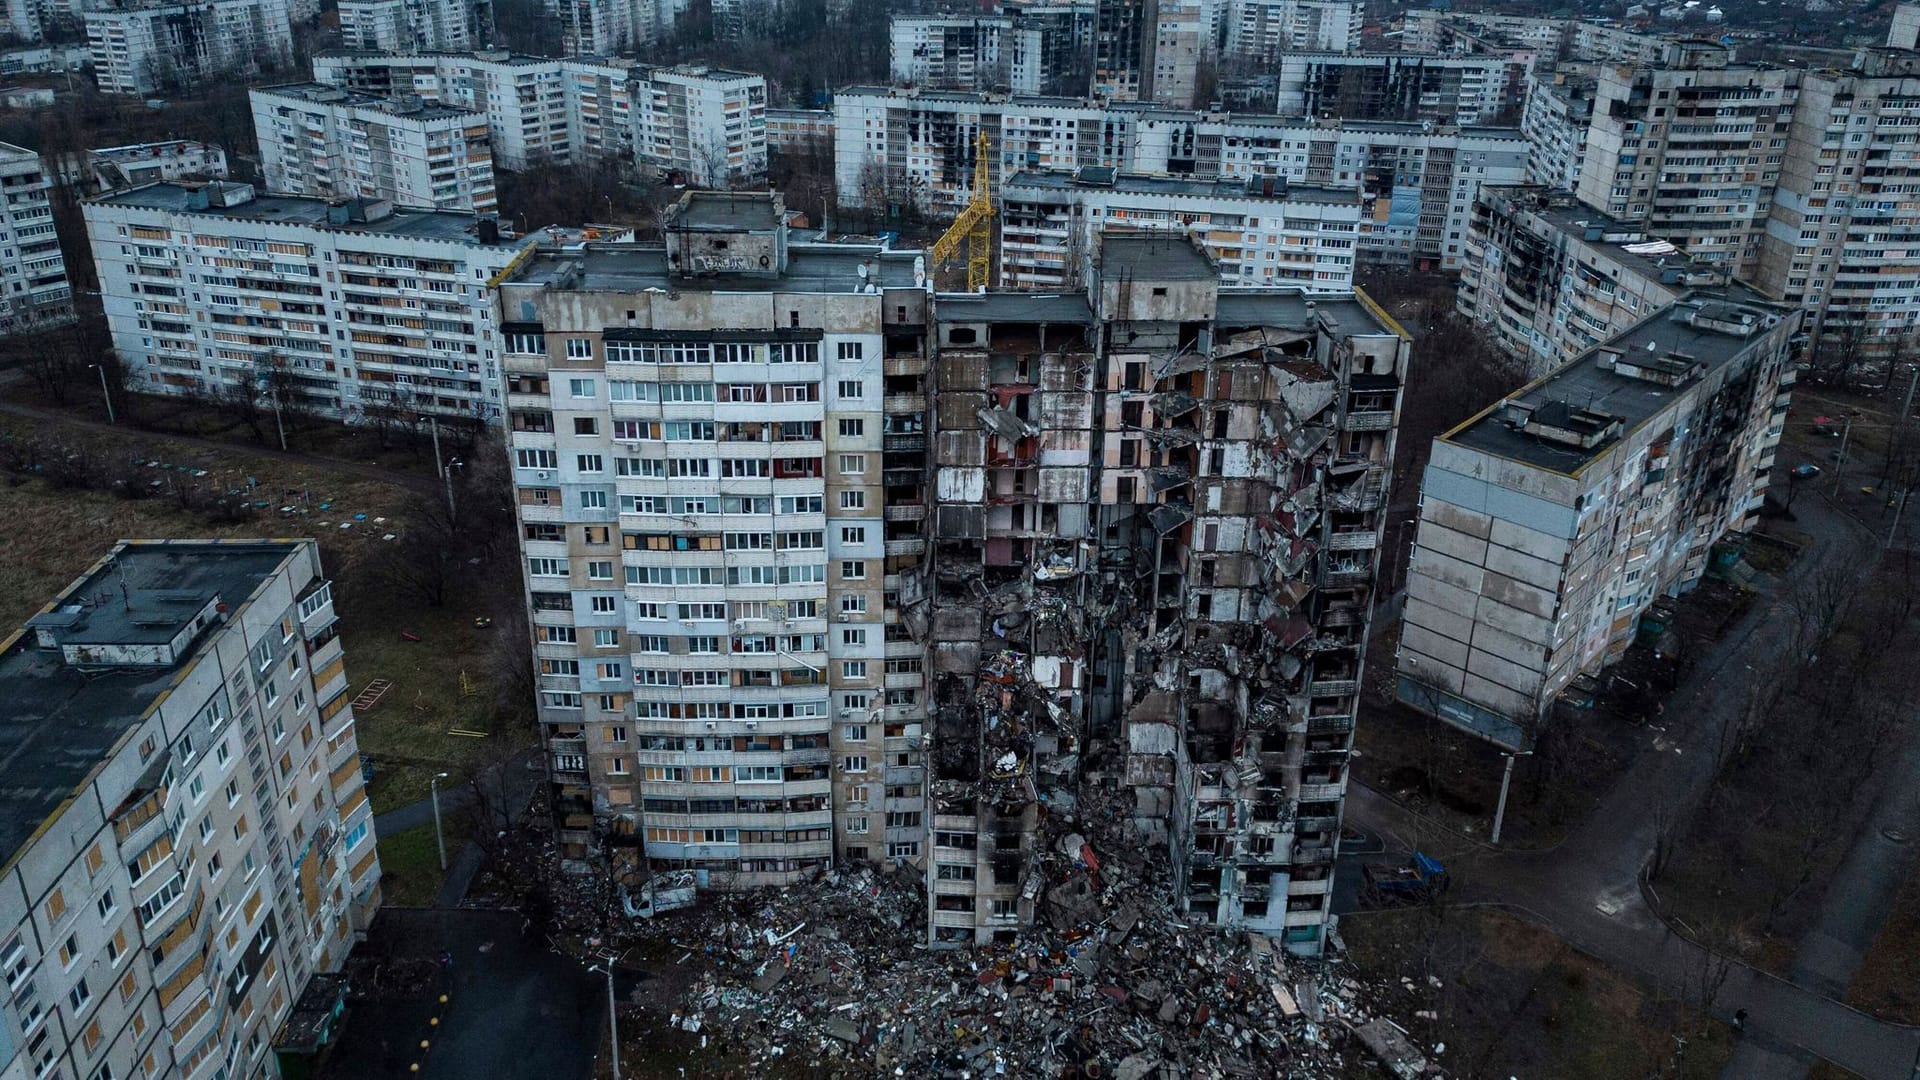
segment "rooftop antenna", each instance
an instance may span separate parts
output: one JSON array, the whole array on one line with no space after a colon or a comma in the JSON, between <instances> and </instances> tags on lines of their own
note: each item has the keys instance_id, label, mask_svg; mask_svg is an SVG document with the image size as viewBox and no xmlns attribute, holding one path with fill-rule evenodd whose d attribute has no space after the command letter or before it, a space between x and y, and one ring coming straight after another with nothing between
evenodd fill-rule
<instances>
[{"instance_id":1,"label":"rooftop antenna","mask_svg":"<svg viewBox=\"0 0 1920 1080\"><path fill-rule=\"evenodd\" d=\"M113 559L113 568L117 576L123 603L123 609L131 612L130 590L124 575L124 569L116 555Z\"/></svg>"}]
</instances>

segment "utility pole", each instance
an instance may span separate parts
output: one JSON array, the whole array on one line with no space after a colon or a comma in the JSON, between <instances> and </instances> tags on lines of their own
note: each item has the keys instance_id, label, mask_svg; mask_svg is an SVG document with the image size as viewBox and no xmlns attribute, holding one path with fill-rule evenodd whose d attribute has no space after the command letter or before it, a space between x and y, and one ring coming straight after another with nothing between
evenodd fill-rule
<instances>
[{"instance_id":1,"label":"utility pole","mask_svg":"<svg viewBox=\"0 0 1920 1080\"><path fill-rule=\"evenodd\" d=\"M457 513L455 503L453 480L454 469L463 465L464 464L456 458L448 464L442 475L444 481L450 524L457 525Z\"/></svg>"},{"instance_id":2,"label":"utility pole","mask_svg":"<svg viewBox=\"0 0 1920 1080\"><path fill-rule=\"evenodd\" d=\"M1883 550L1890 548L1894 540L1911 491L1910 486L1901 493L1895 515L1889 530Z\"/></svg>"},{"instance_id":3,"label":"utility pole","mask_svg":"<svg viewBox=\"0 0 1920 1080\"><path fill-rule=\"evenodd\" d=\"M440 869L445 872L447 868L447 858L445 850L440 811L437 795L437 784L439 780L447 778L449 774L441 771L430 780L430 795L434 819L436 841L438 852Z\"/></svg>"},{"instance_id":4,"label":"utility pole","mask_svg":"<svg viewBox=\"0 0 1920 1080\"><path fill-rule=\"evenodd\" d=\"M447 474L442 462L441 450L436 416L430 414L420 418L428 421L430 425L437 477L443 477Z\"/></svg>"},{"instance_id":5,"label":"utility pole","mask_svg":"<svg viewBox=\"0 0 1920 1080\"><path fill-rule=\"evenodd\" d=\"M279 446L284 453L287 449L287 444L278 392L272 390L271 397L276 424Z\"/></svg>"},{"instance_id":6,"label":"utility pole","mask_svg":"<svg viewBox=\"0 0 1920 1080\"><path fill-rule=\"evenodd\" d=\"M118 424L109 389L105 367L100 364L88 365L95 369L98 373L102 389L106 409L110 424Z\"/></svg>"},{"instance_id":7,"label":"utility pole","mask_svg":"<svg viewBox=\"0 0 1920 1080\"><path fill-rule=\"evenodd\" d=\"M1848 416L1843 431L1842 440L1835 463L1834 480L1832 495L1838 497L1842 478L1846 461L1846 452L1850 437L1852 416Z\"/></svg>"},{"instance_id":8,"label":"utility pole","mask_svg":"<svg viewBox=\"0 0 1920 1080\"><path fill-rule=\"evenodd\" d=\"M588 966L589 972L602 972L606 975L609 1012L612 1080L621 1080L617 1011L613 972L614 958L610 955L602 955L602 963Z\"/></svg>"},{"instance_id":9,"label":"utility pole","mask_svg":"<svg viewBox=\"0 0 1920 1080\"><path fill-rule=\"evenodd\" d=\"M1503 754L1506 759L1494 821L1490 838L1490 843L1497 845L1500 839L1511 778L1517 756L1530 756L1534 751L1516 751Z\"/></svg>"}]
</instances>

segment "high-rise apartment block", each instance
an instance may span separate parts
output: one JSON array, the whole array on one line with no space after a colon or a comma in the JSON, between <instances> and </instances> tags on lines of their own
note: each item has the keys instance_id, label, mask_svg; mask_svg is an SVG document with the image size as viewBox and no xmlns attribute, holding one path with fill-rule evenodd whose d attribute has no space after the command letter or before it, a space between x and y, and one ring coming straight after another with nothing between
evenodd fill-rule
<instances>
[{"instance_id":1,"label":"high-rise apartment block","mask_svg":"<svg viewBox=\"0 0 1920 1080\"><path fill-rule=\"evenodd\" d=\"M1278 58L1278 113L1291 116L1334 117L1355 120L1427 120L1468 125L1492 123L1508 116L1517 120L1523 101L1525 67L1506 56L1415 55L1396 53L1289 52Z\"/></svg>"},{"instance_id":2,"label":"high-rise apartment block","mask_svg":"<svg viewBox=\"0 0 1920 1080\"><path fill-rule=\"evenodd\" d=\"M764 180L766 171L766 77L700 66L654 67L629 61L582 57L559 60L490 51L471 54L333 53L314 58L316 81L379 96L416 95L483 115L491 131L492 152L498 167L518 171L543 163L631 162L653 175L679 175L692 183L711 186L750 186Z\"/></svg>"},{"instance_id":3,"label":"high-rise apartment block","mask_svg":"<svg viewBox=\"0 0 1920 1080\"><path fill-rule=\"evenodd\" d=\"M1364 4L1356 0L1235 0L1226 5L1223 59L1247 64L1271 66L1287 53L1298 51L1358 52L1364 20Z\"/></svg>"},{"instance_id":4,"label":"high-rise apartment block","mask_svg":"<svg viewBox=\"0 0 1920 1080\"><path fill-rule=\"evenodd\" d=\"M411 51L468 51L485 45L492 32L492 0L339 0L340 35L345 48L356 50Z\"/></svg>"},{"instance_id":5,"label":"high-rise apartment block","mask_svg":"<svg viewBox=\"0 0 1920 1080\"><path fill-rule=\"evenodd\" d=\"M1104 236L1083 294L936 296L927 644L933 700L928 751L932 779L929 937L933 943L993 943L1031 923L1054 900L1038 853L1059 842L1041 809L1075 788L1093 739L1126 750L1108 775L1148 850L1171 861L1177 908L1206 923L1272 933L1303 954L1321 950L1407 345L1375 308L1355 297L1311 300L1293 289L1226 289L1205 255L1175 236Z\"/></svg>"},{"instance_id":6,"label":"high-rise apartment block","mask_svg":"<svg viewBox=\"0 0 1920 1080\"><path fill-rule=\"evenodd\" d=\"M1667 308L1692 289L1728 283L1724 268L1693 260L1669 242L1648 237L1644 227L1620 222L1575 200L1570 194L1535 185L1500 187L1483 185L1470 223L1468 256L1455 298L1458 312L1484 325L1491 337L1513 355L1525 358L1533 375L1540 375L1618 335L1656 311Z\"/></svg>"},{"instance_id":7,"label":"high-rise apartment block","mask_svg":"<svg viewBox=\"0 0 1920 1080\"><path fill-rule=\"evenodd\" d=\"M1433 269L1461 266L1467 220L1479 185L1520 183L1525 177L1526 145L1518 130L1401 122L1363 122L1168 110L1140 105L1112 105L1070 100L855 87L837 92L834 103L836 192L842 203L857 207L901 201L935 213L956 211L970 197L975 138L982 131L989 137L989 177L997 188L1019 170L1111 168L1125 172L1243 181L1266 176L1304 187L1356 188L1362 207L1357 256Z\"/></svg>"},{"instance_id":8,"label":"high-rise apartment block","mask_svg":"<svg viewBox=\"0 0 1920 1080\"><path fill-rule=\"evenodd\" d=\"M952 15L934 16L902 16L889 19L889 63L891 80L899 84L948 89L975 90L1009 89L1011 85L1009 37L1013 30L1013 19L1006 16Z\"/></svg>"},{"instance_id":9,"label":"high-rise apartment block","mask_svg":"<svg viewBox=\"0 0 1920 1080\"><path fill-rule=\"evenodd\" d=\"M1596 66L1570 62L1550 65L1543 61L1535 64L1526 76L1526 96L1520 127L1528 144L1527 181L1570 191L1578 190L1587 152L1588 131L1592 124L1597 87Z\"/></svg>"},{"instance_id":10,"label":"high-rise apartment block","mask_svg":"<svg viewBox=\"0 0 1920 1080\"><path fill-rule=\"evenodd\" d=\"M1471 53L1518 46L1539 50L1546 58L1562 52L1568 59L1636 63L1657 62L1666 50L1669 38L1604 21L1411 8L1403 16L1402 46L1408 51L1422 53Z\"/></svg>"},{"instance_id":11,"label":"high-rise apartment block","mask_svg":"<svg viewBox=\"0 0 1920 1080\"><path fill-rule=\"evenodd\" d=\"M713 888L786 883L829 863L895 861L928 875L930 943L990 942L1033 922L1046 884L1035 855L1051 843L1040 800L1079 781L1090 737L1128 750L1112 761L1144 841L1171 861L1184 909L1210 922L1280 933L1299 952L1320 949L1406 353L1405 339L1364 298L1221 287L1219 270L1183 236L1103 235L1076 292L932 295L919 253L789 241L777 198L690 193L668 218L665 242L546 250L518 265L500 288L516 486L559 840L569 855L704 872Z\"/></svg>"},{"instance_id":12,"label":"high-rise apartment block","mask_svg":"<svg viewBox=\"0 0 1920 1080\"><path fill-rule=\"evenodd\" d=\"M195 179L225 179L228 169L226 152L218 146L190 140L168 140L156 142L95 149L61 156L56 167L58 181L100 192L166 180Z\"/></svg>"},{"instance_id":13,"label":"high-rise apartment block","mask_svg":"<svg viewBox=\"0 0 1920 1080\"><path fill-rule=\"evenodd\" d=\"M258 194L248 184L159 184L99 197L84 208L112 342L135 388L157 394L231 395L264 386L319 415L353 421L379 412L408 417L426 412L498 423L501 407L498 344L487 286L526 244L502 236L495 220L462 213L395 207L386 202Z\"/></svg>"},{"instance_id":14,"label":"high-rise apartment block","mask_svg":"<svg viewBox=\"0 0 1920 1080\"><path fill-rule=\"evenodd\" d=\"M1397 666L1397 697L1410 706L1516 750L1528 748L1556 699L1574 678L1618 659L1636 636L1640 617L1657 598L1688 591L1706 570L1711 549L1728 531L1750 528L1763 502L1788 400L1800 310L1768 304L1748 288L1696 290L1509 396L1435 441L1422 484L1420 521L1408 576L1405 618Z\"/></svg>"},{"instance_id":15,"label":"high-rise apartment block","mask_svg":"<svg viewBox=\"0 0 1920 1080\"><path fill-rule=\"evenodd\" d=\"M149 95L217 76L234 74L251 75L288 66L292 60L291 16L286 0L199 0L189 3L162 3L86 12L84 16L95 80L104 94Z\"/></svg>"},{"instance_id":16,"label":"high-rise apartment block","mask_svg":"<svg viewBox=\"0 0 1920 1080\"><path fill-rule=\"evenodd\" d=\"M312 540L124 541L0 646L0 691L8 703L0 734L13 779L1 841L6 889L0 904L0 950L11 1001L0 1021L0 1064L17 1077L190 1077L279 1075L271 1054L276 1034L315 975L337 970L380 904L380 869L330 590Z\"/></svg>"},{"instance_id":17,"label":"high-rise apartment block","mask_svg":"<svg viewBox=\"0 0 1920 1080\"><path fill-rule=\"evenodd\" d=\"M1099 248L1098 236L1107 232L1159 230L1194 239L1210 255L1225 285L1281 285L1312 292L1351 293L1362 204L1358 189L1294 186L1281 179L1211 180L1118 173L1108 168L1088 167L1076 171L1052 170L1015 173L1000 189L1001 242L998 284L1003 288L1054 289L1079 284L1086 256Z\"/></svg>"},{"instance_id":18,"label":"high-rise apartment block","mask_svg":"<svg viewBox=\"0 0 1920 1080\"><path fill-rule=\"evenodd\" d=\"M787 883L836 859L918 858L922 853L924 793L916 759L923 705L917 646L900 642L884 517L895 435L924 438L922 413L909 410L919 378L895 401L888 371L923 360L926 290L917 255L867 247L789 243L780 203L767 196L692 193L671 214L664 245L615 244L541 253L521 263L500 287L511 438L540 684L539 710L554 768L560 840L571 855L586 856L596 829L653 866L703 868L720 887Z\"/></svg>"},{"instance_id":19,"label":"high-rise apartment block","mask_svg":"<svg viewBox=\"0 0 1920 1080\"><path fill-rule=\"evenodd\" d=\"M1578 192L1581 200L1625 221L1644 223L1652 234L1675 242L1697 258L1723 265L1728 271L1745 277L1757 267L1775 182L1779 179L1800 80L1798 70L1734 63L1729 50L1715 43L1672 42L1660 66L1620 65L1600 69Z\"/></svg>"},{"instance_id":20,"label":"high-rise apartment block","mask_svg":"<svg viewBox=\"0 0 1920 1080\"><path fill-rule=\"evenodd\" d=\"M38 153L12 144L0 143L0 188L6 196L4 205L0 205L0 238L7 242L0 262L0 333L20 331L39 323L68 321L73 315L72 292L56 232L49 192L53 184Z\"/></svg>"},{"instance_id":21,"label":"high-rise apartment block","mask_svg":"<svg viewBox=\"0 0 1920 1080\"><path fill-rule=\"evenodd\" d=\"M492 212L497 206L489 127L479 114L414 97L381 98L320 84L300 84L249 90L265 185L271 191L330 198L368 198L451 211Z\"/></svg>"}]
</instances>

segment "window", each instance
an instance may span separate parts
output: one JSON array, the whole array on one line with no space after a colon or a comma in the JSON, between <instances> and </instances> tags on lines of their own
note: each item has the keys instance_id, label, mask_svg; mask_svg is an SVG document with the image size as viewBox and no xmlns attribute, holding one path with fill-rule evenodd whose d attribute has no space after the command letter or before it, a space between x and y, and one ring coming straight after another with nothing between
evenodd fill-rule
<instances>
[{"instance_id":1,"label":"window","mask_svg":"<svg viewBox=\"0 0 1920 1080\"><path fill-rule=\"evenodd\" d=\"M850 742L863 742L867 740L867 726L863 724L849 724L843 726L843 740Z\"/></svg>"},{"instance_id":2,"label":"window","mask_svg":"<svg viewBox=\"0 0 1920 1080\"><path fill-rule=\"evenodd\" d=\"M100 897L96 905L97 911L103 921L110 921L117 908L117 901L113 892L110 890Z\"/></svg>"},{"instance_id":3,"label":"window","mask_svg":"<svg viewBox=\"0 0 1920 1080\"><path fill-rule=\"evenodd\" d=\"M594 613L609 614L616 612L617 608L617 597L611 596L593 596L591 600L591 609Z\"/></svg>"},{"instance_id":4,"label":"window","mask_svg":"<svg viewBox=\"0 0 1920 1080\"><path fill-rule=\"evenodd\" d=\"M603 456L598 454L578 454L577 459L577 470L582 473L600 473L604 471Z\"/></svg>"},{"instance_id":5,"label":"window","mask_svg":"<svg viewBox=\"0 0 1920 1080\"><path fill-rule=\"evenodd\" d=\"M888 854L890 858L910 858L917 857L919 853L919 843L914 841L889 843Z\"/></svg>"},{"instance_id":6,"label":"window","mask_svg":"<svg viewBox=\"0 0 1920 1080\"><path fill-rule=\"evenodd\" d=\"M854 438L864 437L864 420L859 418L843 418L838 421L838 432L841 437Z\"/></svg>"},{"instance_id":7,"label":"window","mask_svg":"<svg viewBox=\"0 0 1920 1080\"><path fill-rule=\"evenodd\" d=\"M837 344L837 358L842 361L859 360L863 358L863 343L855 341L856 342L841 342Z\"/></svg>"},{"instance_id":8,"label":"window","mask_svg":"<svg viewBox=\"0 0 1920 1080\"><path fill-rule=\"evenodd\" d=\"M616 629L595 629L593 633L593 643L595 648L609 648L618 647L620 643L620 631Z\"/></svg>"},{"instance_id":9,"label":"window","mask_svg":"<svg viewBox=\"0 0 1920 1080\"><path fill-rule=\"evenodd\" d=\"M850 526L841 528L841 543L849 545L860 545L865 543L866 535L865 527Z\"/></svg>"},{"instance_id":10,"label":"window","mask_svg":"<svg viewBox=\"0 0 1920 1080\"><path fill-rule=\"evenodd\" d=\"M623 744L627 742L627 729L623 726L608 726L606 730L606 741L615 744Z\"/></svg>"},{"instance_id":11,"label":"window","mask_svg":"<svg viewBox=\"0 0 1920 1080\"><path fill-rule=\"evenodd\" d=\"M619 662L604 662L597 665L597 677L603 681L624 679L624 665Z\"/></svg>"},{"instance_id":12,"label":"window","mask_svg":"<svg viewBox=\"0 0 1920 1080\"><path fill-rule=\"evenodd\" d=\"M614 563L609 560L591 560L587 563L589 580L598 580L611 581L614 577L613 569Z\"/></svg>"},{"instance_id":13,"label":"window","mask_svg":"<svg viewBox=\"0 0 1920 1080\"><path fill-rule=\"evenodd\" d=\"M865 508L865 492L858 490L843 490L840 494L840 509L845 510L859 510Z\"/></svg>"},{"instance_id":14,"label":"window","mask_svg":"<svg viewBox=\"0 0 1920 1080\"><path fill-rule=\"evenodd\" d=\"M585 509L606 509L608 505L608 496L604 490L584 490L579 493L580 497L580 506Z\"/></svg>"},{"instance_id":15,"label":"window","mask_svg":"<svg viewBox=\"0 0 1920 1080\"><path fill-rule=\"evenodd\" d=\"M568 560L561 558L537 557L529 557L529 571L531 576L565 577L569 574Z\"/></svg>"},{"instance_id":16,"label":"window","mask_svg":"<svg viewBox=\"0 0 1920 1080\"><path fill-rule=\"evenodd\" d=\"M842 666L842 676L846 679L867 679L867 663L863 661L843 661Z\"/></svg>"},{"instance_id":17,"label":"window","mask_svg":"<svg viewBox=\"0 0 1920 1080\"><path fill-rule=\"evenodd\" d=\"M614 757L609 760L608 770L611 775L618 775L623 776L628 774L628 769L626 761L623 757Z\"/></svg>"},{"instance_id":18,"label":"window","mask_svg":"<svg viewBox=\"0 0 1920 1080\"><path fill-rule=\"evenodd\" d=\"M839 459L839 469L842 474L856 475L865 472L866 456L863 454L840 454Z\"/></svg>"},{"instance_id":19,"label":"window","mask_svg":"<svg viewBox=\"0 0 1920 1080\"><path fill-rule=\"evenodd\" d=\"M841 577L846 580L861 580L866 578L866 565L864 561L841 561Z\"/></svg>"},{"instance_id":20,"label":"window","mask_svg":"<svg viewBox=\"0 0 1920 1080\"><path fill-rule=\"evenodd\" d=\"M595 390L594 381L589 378L577 378L569 380L570 396L575 399L590 400L595 397ZM569 345L573 344L570 340Z\"/></svg>"},{"instance_id":21,"label":"window","mask_svg":"<svg viewBox=\"0 0 1920 1080\"><path fill-rule=\"evenodd\" d=\"M863 628L843 628L841 632L842 644L846 646L864 646L867 642L867 630Z\"/></svg>"},{"instance_id":22,"label":"window","mask_svg":"<svg viewBox=\"0 0 1920 1080\"><path fill-rule=\"evenodd\" d=\"M575 417L573 421L574 434L581 436L597 436L597 420L592 417Z\"/></svg>"},{"instance_id":23,"label":"window","mask_svg":"<svg viewBox=\"0 0 1920 1080\"><path fill-rule=\"evenodd\" d=\"M593 344L591 338L566 338L565 343L565 354L568 359L593 359ZM590 388L592 380L585 380ZM584 396L591 396L591 390ZM576 391L575 396L582 396ZM580 380L576 380L576 386Z\"/></svg>"},{"instance_id":24,"label":"window","mask_svg":"<svg viewBox=\"0 0 1920 1080\"><path fill-rule=\"evenodd\" d=\"M867 757L863 755L845 755L842 763L843 771L849 773L866 773L868 765Z\"/></svg>"},{"instance_id":25,"label":"window","mask_svg":"<svg viewBox=\"0 0 1920 1080\"><path fill-rule=\"evenodd\" d=\"M544 334L539 332L531 333L506 333L506 352L513 354L528 355L545 354Z\"/></svg>"},{"instance_id":26,"label":"window","mask_svg":"<svg viewBox=\"0 0 1920 1080\"><path fill-rule=\"evenodd\" d=\"M69 1000L73 1010L77 1013L82 1010L91 998L91 991L83 975L69 993Z\"/></svg>"},{"instance_id":27,"label":"window","mask_svg":"<svg viewBox=\"0 0 1920 1080\"><path fill-rule=\"evenodd\" d=\"M840 602L840 609L843 613L852 614L864 614L867 609L867 599L865 595L854 593L841 595Z\"/></svg>"},{"instance_id":28,"label":"window","mask_svg":"<svg viewBox=\"0 0 1920 1080\"><path fill-rule=\"evenodd\" d=\"M838 395L845 399L858 399L864 397L864 384L858 380L840 380L837 387Z\"/></svg>"}]
</instances>

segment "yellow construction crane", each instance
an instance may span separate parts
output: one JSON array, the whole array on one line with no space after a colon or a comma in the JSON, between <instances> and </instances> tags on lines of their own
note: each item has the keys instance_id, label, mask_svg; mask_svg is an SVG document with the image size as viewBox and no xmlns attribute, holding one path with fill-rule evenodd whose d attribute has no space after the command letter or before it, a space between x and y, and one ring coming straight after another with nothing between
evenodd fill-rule
<instances>
[{"instance_id":1,"label":"yellow construction crane","mask_svg":"<svg viewBox=\"0 0 1920 1080\"><path fill-rule=\"evenodd\" d=\"M989 184L989 141L983 130L976 137L972 197L942 236L931 247L932 266L936 270L953 260L963 242L967 245L967 276L969 292L978 292L989 285L992 271L992 217L994 212Z\"/></svg>"}]
</instances>

